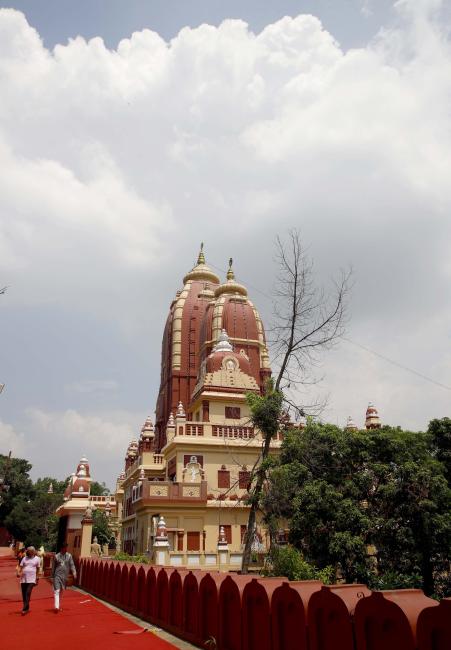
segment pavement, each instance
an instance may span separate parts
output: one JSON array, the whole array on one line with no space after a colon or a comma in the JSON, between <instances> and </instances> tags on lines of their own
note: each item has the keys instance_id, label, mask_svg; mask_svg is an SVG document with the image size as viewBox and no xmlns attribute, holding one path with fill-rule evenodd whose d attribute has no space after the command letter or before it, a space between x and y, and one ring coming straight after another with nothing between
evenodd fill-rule
<instances>
[{"instance_id":1,"label":"pavement","mask_svg":"<svg viewBox=\"0 0 451 650\"><path fill-rule=\"evenodd\" d=\"M38 585L33 589L29 614L21 616L22 603L19 580L15 574L15 558L0 556L0 628L1 647L10 650L78 650L82 648L107 648L111 650L172 650L178 646L160 638L158 628L153 628L144 622L138 624L78 589L67 589L61 600L62 612L55 613L53 607L53 593L49 579L41 578Z\"/></svg>"}]
</instances>

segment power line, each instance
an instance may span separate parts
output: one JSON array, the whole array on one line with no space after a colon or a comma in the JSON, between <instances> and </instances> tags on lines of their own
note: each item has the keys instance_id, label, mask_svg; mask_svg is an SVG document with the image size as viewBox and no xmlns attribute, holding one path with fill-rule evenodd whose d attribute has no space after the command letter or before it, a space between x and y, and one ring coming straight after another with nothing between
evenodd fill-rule
<instances>
[{"instance_id":1,"label":"power line","mask_svg":"<svg viewBox=\"0 0 451 650\"><path fill-rule=\"evenodd\" d=\"M416 370L402 364L368 347L362 344L352 340L347 337L343 336L341 338L345 341L371 354L380 358L388 363L405 371L415 375L430 383L445 389L446 390L451 391L451 387L435 380ZM260 289L246 282L246 285L267 298L275 302L273 297ZM225 270L210 263L216 270L225 273Z\"/></svg>"},{"instance_id":2,"label":"power line","mask_svg":"<svg viewBox=\"0 0 451 650\"><path fill-rule=\"evenodd\" d=\"M446 385L431 378L417 371L383 355L368 347L343 336L341 338L349 343L366 351L403 370L411 373L429 382L445 389L451 391L451 387Z\"/></svg>"}]
</instances>

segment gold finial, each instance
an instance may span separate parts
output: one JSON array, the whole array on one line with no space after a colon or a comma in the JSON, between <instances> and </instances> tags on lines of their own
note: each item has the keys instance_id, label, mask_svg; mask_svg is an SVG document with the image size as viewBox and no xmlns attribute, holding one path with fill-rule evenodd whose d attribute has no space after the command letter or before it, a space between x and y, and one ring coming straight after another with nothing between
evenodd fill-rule
<instances>
[{"instance_id":1,"label":"gold finial","mask_svg":"<svg viewBox=\"0 0 451 650\"><path fill-rule=\"evenodd\" d=\"M227 272L227 280L234 280L235 278L235 276L232 268L233 260L231 257L229 260L229 268Z\"/></svg>"},{"instance_id":2,"label":"gold finial","mask_svg":"<svg viewBox=\"0 0 451 650\"><path fill-rule=\"evenodd\" d=\"M201 242L199 255L198 256L197 264L199 265L201 264L205 264L205 257L203 251L204 244L205 243Z\"/></svg>"}]
</instances>

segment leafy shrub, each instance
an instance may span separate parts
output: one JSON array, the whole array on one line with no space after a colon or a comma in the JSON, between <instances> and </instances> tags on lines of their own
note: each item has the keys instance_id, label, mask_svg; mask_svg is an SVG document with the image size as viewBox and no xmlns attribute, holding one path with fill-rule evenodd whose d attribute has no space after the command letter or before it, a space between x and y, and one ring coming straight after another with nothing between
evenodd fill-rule
<instances>
[{"instance_id":1,"label":"leafy shrub","mask_svg":"<svg viewBox=\"0 0 451 650\"><path fill-rule=\"evenodd\" d=\"M422 588L422 576L415 574L412 575L400 573L393 571L387 571L380 575L374 575L369 577L369 588L376 590L410 589L413 588Z\"/></svg>"},{"instance_id":2,"label":"leafy shrub","mask_svg":"<svg viewBox=\"0 0 451 650\"><path fill-rule=\"evenodd\" d=\"M323 569L319 569L305 560L300 552L291 546L274 547L267 561L264 571L264 575L269 576L284 576L291 580L320 580L325 584L332 584L334 577L334 571L332 567L328 566Z\"/></svg>"},{"instance_id":3,"label":"leafy shrub","mask_svg":"<svg viewBox=\"0 0 451 650\"><path fill-rule=\"evenodd\" d=\"M123 552L119 552L114 555L114 560L121 561L131 562L136 563L148 564L149 560L147 556L143 554L137 555L130 555Z\"/></svg>"}]
</instances>

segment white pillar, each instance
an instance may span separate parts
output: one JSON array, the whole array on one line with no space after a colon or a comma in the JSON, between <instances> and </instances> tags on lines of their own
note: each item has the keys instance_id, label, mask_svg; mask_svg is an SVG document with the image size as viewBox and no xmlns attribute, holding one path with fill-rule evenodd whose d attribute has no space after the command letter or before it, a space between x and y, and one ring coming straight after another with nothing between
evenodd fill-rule
<instances>
[{"instance_id":1,"label":"white pillar","mask_svg":"<svg viewBox=\"0 0 451 650\"><path fill-rule=\"evenodd\" d=\"M225 536L225 532L223 526L220 527L220 532L218 540L217 548L218 554L218 563L220 569L222 565L225 568L228 563L228 544Z\"/></svg>"},{"instance_id":2,"label":"white pillar","mask_svg":"<svg viewBox=\"0 0 451 650\"><path fill-rule=\"evenodd\" d=\"M155 538L153 547L154 549L155 564L159 566L169 565L169 541L166 529L166 525L163 516L160 516L157 529L157 535Z\"/></svg>"}]
</instances>

